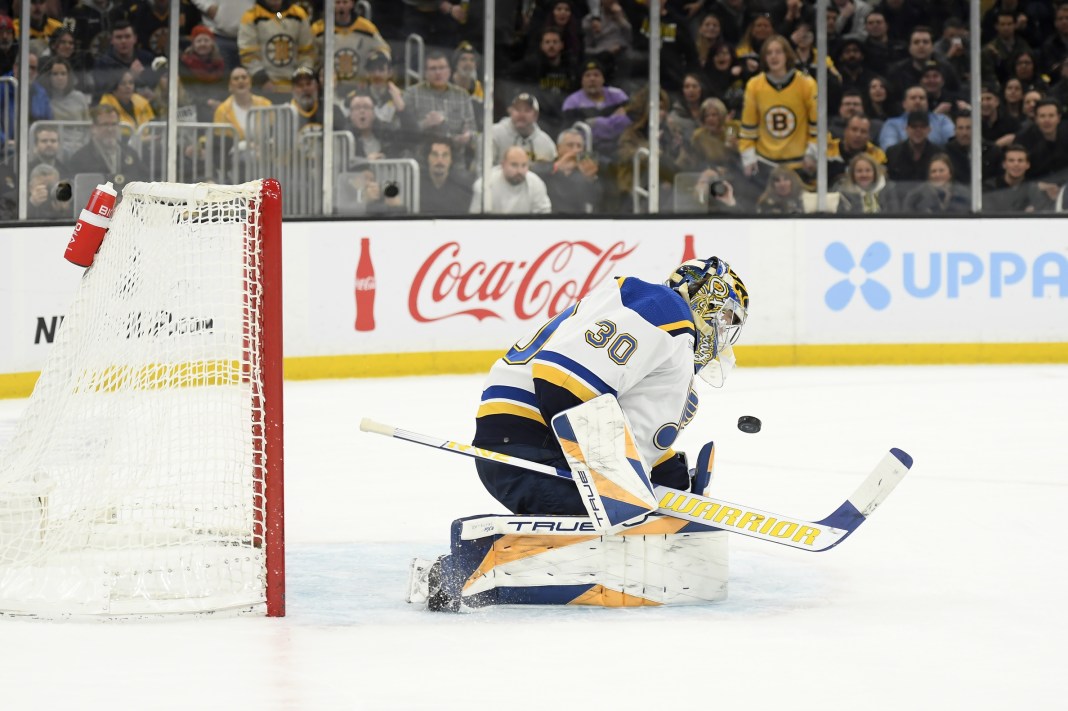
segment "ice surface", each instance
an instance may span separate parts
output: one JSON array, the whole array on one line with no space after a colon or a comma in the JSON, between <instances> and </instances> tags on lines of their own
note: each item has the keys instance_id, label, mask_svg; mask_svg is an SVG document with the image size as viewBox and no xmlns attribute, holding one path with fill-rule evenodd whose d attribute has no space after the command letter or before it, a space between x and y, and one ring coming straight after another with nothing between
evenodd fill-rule
<instances>
[{"instance_id":1,"label":"ice surface","mask_svg":"<svg viewBox=\"0 0 1068 711\"><path fill-rule=\"evenodd\" d=\"M867 524L837 549L815 554L734 536L729 600L708 607L618 610L579 608L496 608L451 617L419 611L402 602L408 558L445 552L451 519L502 510L481 488L469 459L357 431L363 416L458 441L470 437L482 378L468 376L286 383L288 616L125 624L47 623L0 619L0 709L294 709L732 709L1063 709L1063 670L1068 657L1068 552L1062 523L1068 503L1068 366L738 369L721 392L701 387L702 405L679 444L693 455L706 439L717 440L714 496L800 517L821 518L847 497L890 446L913 455L915 468ZM0 441L6 438L25 401L0 401ZM761 417L763 432L744 435L734 425L742 413Z\"/></svg>"}]
</instances>

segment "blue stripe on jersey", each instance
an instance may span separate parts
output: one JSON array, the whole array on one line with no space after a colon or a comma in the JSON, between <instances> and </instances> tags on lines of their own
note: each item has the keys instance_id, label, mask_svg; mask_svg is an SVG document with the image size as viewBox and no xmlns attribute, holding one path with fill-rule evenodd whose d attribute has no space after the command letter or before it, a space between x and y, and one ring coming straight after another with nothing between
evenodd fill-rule
<instances>
[{"instance_id":1,"label":"blue stripe on jersey","mask_svg":"<svg viewBox=\"0 0 1068 711\"><path fill-rule=\"evenodd\" d=\"M501 399L514 401L530 405L536 408L538 407L537 401L534 393L520 388L509 386L498 385L489 387L482 393L481 400L484 401L494 399Z\"/></svg>"},{"instance_id":2,"label":"blue stripe on jersey","mask_svg":"<svg viewBox=\"0 0 1068 711\"><path fill-rule=\"evenodd\" d=\"M694 334L693 315L687 303L671 289L661 284L653 284L633 278L625 278L620 285L620 295L623 306L633 311L653 326L664 329L672 335Z\"/></svg>"},{"instance_id":3,"label":"blue stripe on jersey","mask_svg":"<svg viewBox=\"0 0 1068 711\"><path fill-rule=\"evenodd\" d=\"M598 395L609 393L616 395L616 391L591 371L574 360L555 352L542 349L534 359L554 364L559 368L571 373L578 377L596 391Z\"/></svg>"}]
</instances>

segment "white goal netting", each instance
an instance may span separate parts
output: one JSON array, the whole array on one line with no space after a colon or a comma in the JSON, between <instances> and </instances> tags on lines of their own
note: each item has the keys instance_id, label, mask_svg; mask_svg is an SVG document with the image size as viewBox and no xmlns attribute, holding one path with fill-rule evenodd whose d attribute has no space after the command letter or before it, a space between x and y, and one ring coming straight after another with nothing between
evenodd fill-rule
<instances>
[{"instance_id":1,"label":"white goal netting","mask_svg":"<svg viewBox=\"0 0 1068 711\"><path fill-rule=\"evenodd\" d=\"M260 182L235 186L132 183L128 185L93 267L86 271L23 416L0 460L0 613L42 616L129 616L259 609L265 601L267 561L265 551L265 427L262 349L263 326Z\"/></svg>"}]
</instances>

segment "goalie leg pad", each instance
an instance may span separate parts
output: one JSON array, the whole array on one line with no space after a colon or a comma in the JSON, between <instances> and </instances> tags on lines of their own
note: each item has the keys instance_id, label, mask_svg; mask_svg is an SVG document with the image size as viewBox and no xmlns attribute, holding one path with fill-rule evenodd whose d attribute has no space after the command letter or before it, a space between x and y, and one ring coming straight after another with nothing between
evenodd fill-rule
<instances>
[{"instance_id":1,"label":"goalie leg pad","mask_svg":"<svg viewBox=\"0 0 1068 711\"><path fill-rule=\"evenodd\" d=\"M612 535L601 535L588 517L542 516L474 516L453 522L450 555L442 558L442 590L466 608L505 604L584 605L611 607L698 604L726 599L728 572L728 534L714 528L653 514L647 520Z\"/></svg>"}]
</instances>

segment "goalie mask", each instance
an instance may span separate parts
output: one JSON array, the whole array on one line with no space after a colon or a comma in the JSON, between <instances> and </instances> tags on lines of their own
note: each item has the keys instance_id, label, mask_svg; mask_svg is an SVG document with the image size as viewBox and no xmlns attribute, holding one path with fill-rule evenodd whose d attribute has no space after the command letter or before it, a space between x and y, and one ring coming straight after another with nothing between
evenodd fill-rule
<instances>
[{"instance_id":1,"label":"goalie mask","mask_svg":"<svg viewBox=\"0 0 1068 711\"><path fill-rule=\"evenodd\" d=\"M735 363L732 347L737 340L746 319L749 300L745 285L729 265L716 257L690 260L679 266L664 283L677 292L690 305L697 331L694 356L695 373L714 387L720 387Z\"/></svg>"}]
</instances>

